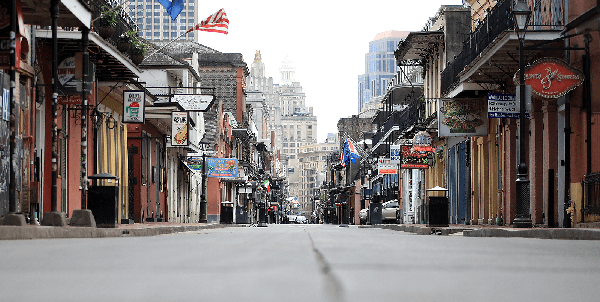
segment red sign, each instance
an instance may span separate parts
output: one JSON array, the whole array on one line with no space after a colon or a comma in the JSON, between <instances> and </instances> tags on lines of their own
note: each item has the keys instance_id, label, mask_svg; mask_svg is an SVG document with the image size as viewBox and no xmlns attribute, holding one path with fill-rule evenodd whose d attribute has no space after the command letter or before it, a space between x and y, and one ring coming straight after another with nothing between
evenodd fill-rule
<instances>
[{"instance_id":1,"label":"red sign","mask_svg":"<svg viewBox=\"0 0 600 302\"><path fill-rule=\"evenodd\" d=\"M413 150L412 146L406 145L402 145L402 159L401 168L406 169L429 169L429 160L427 157L427 153L423 153Z\"/></svg>"},{"instance_id":2,"label":"red sign","mask_svg":"<svg viewBox=\"0 0 600 302\"><path fill-rule=\"evenodd\" d=\"M525 69L525 84L531 86L534 93L540 97L549 98L558 98L564 95L578 86L583 83L584 77L582 72L568 65L564 61L554 58L544 58L534 62L530 67ZM519 76L517 71L514 78L515 85L519 85Z\"/></svg>"}]
</instances>

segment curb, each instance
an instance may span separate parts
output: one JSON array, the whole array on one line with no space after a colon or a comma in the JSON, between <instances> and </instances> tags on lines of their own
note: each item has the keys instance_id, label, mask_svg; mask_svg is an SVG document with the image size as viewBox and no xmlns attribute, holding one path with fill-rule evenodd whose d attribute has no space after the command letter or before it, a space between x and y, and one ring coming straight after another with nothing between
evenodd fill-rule
<instances>
[{"instance_id":1,"label":"curb","mask_svg":"<svg viewBox=\"0 0 600 302\"><path fill-rule=\"evenodd\" d=\"M240 227L248 225L226 224L209 224L205 225L173 226L166 226L124 229L114 228L71 227L33 226L0 226L0 240L56 239L67 238L97 238L120 237L137 237L154 236L184 232L231 227Z\"/></svg>"},{"instance_id":2,"label":"curb","mask_svg":"<svg viewBox=\"0 0 600 302\"><path fill-rule=\"evenodd\" d=\"M519 237L526 238L549 239L574 240L600 240L600 230L592 229L517 229L495 228L497 229L476 229L464 232L462 236L469 237Z\"/></svg>"},{"instance_id":3,"label":"curb","mask_svg":"<svg viewBox=\"0 0 600 302\"><path fill-rule=\"evenodd\" d=\"M462 232L462 236L467 237L476 237L523 238L550 239L567 240L600 240L600 229L578 228L551 228L529 229L497 228L464 228L432 227L413 225L360 225L359 228L376 228L387 229L412 233L419 235L446 235L457 234Z\"/></svg>"}]
</instances>

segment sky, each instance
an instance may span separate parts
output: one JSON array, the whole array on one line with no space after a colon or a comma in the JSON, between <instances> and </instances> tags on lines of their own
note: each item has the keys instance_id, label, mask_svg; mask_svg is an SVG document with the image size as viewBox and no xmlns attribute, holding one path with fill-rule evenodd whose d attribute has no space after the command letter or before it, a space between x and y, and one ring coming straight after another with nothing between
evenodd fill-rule
<instances>
[{"instance_id":1,"label":"sky","mask_svg":"<svg viewBox=\"0 0 600 302\"><path fill-rule=\"evenodd\" d=\"M347 117L358 113L358 101L357 90L358 76L364 73L365 55L368 51L369 42L379 33L391 30L408 31L421 31L429 18L433 17L442 5L462 5L462 0L380 1L332 1L328 0L278 1L264 0L248 1L233 0L205 1L200 0L196 6L201 20L223 8L229 19L229 35L206 32L196 32L200 43L223 53L241 53L250 70L256 51L260 50L267 77L273 77L275 83L280 83L279 68L286 55L296 68L296 81L300 83L306 96L306 107L312 107L317 118L318 142L324 142L328 133L337 133L337 123L340 118Z\"/></svg>"}]
</instances>

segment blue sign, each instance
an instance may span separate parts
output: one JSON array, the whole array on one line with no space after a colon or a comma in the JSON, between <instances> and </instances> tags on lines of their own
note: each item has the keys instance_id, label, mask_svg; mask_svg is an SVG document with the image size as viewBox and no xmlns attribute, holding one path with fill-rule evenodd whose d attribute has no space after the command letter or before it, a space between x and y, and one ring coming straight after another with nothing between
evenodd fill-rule
<instances>
[{"instance_id":1,"label":"blue sign","mask_svg":"<svg viewBox=\"0 0 600 302\"><path fill-rule=\"evenodd\" d=\"M206 158L206 162L207 174L208 177L229 178L238 178L238 160L234 158Z\"/></svg>"}]
</instances>

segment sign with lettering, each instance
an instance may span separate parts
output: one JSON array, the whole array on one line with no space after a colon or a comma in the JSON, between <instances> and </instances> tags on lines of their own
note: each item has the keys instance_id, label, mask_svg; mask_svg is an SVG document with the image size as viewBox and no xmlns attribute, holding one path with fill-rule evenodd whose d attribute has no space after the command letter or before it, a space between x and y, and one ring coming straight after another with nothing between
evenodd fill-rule
<instances>
[{"instance_id":1,"label":"sign with lettering","mask_svg":"<svg viewBox=\"0 0 600 302\"><path fill-rule=\"evenodd\" d=\"M398 165L390 162L390 159L382 158L380 158L377 165L378 169L378 174L397 174L398 172Z\"/></svg>"},{"instance_id":2,"label":"sign with lettering","mask_svg":"<svg viewBox=\"0 0 600 302\"><path fill-rule=\"evenodd\" d=\"M582 72L568 65L564 61L554 58L547 57L537 60L529 67L525 69L525 85L531 85L533 93L544 98L558 98L563 96L570 91L582 84L584 80L584 76ZM513 79L516 85L520 85L519 76L518 70Z\"/></svg>"},{"instance_id":3,"label":"sign with lettering","mask_svg":"<svg viewBox=\"0 0 600 302\"><path fill-rule=\"evenodd\" d=\"M124 107L123 114L123 123L145 123L145 117L144 113L145 109L145 95L144 91L138 90L127 90L123 92L123 103Z\"/></svg>"},{"instance_id":4,"label":"sign with lettering","mask_svg":"<svg viewBox=\"0 0 600 302\"><path fill-rule=\"evenodd\" d=\"M184 110L189 111L198 111L205 112L211 107L213 103L214 97L213 95L189 94L173 94L173 100L181 105Z\"/></svg>"},{"instance_id":5,"label":"sign with lettering","mask_svg":"<svg viewBox=\"0 0 600 302\"><path fill-rule=\"evenodd\" d=\"M208 177L229 178L234 178L238 177L238 160L234 158L206 158L206 163L207 175Z\"/></svg>"},{"instance_id":6,"label":"sign with lettering","mask_svg":"<svg viewBox=\"0 0 600 302\"><path fill-rule=\"evenodd\" d=\"M402 160L401 169L428 169L430 160L427 156L427 152L425 154L415 150L412 146L408 145L402 145Z\"/></svg>"},{"instance_id":7,"label":"sign with lettering","mask_svg":"<svg viewBox=\"0 0 600 302\"><path fill-rule=\"evenodd\" d=\"M172 119L172 134L171 146L186 146L189 144L188 137L188 113L185 111L180 112L174 111L171 113Z\"/></svg>"}]
</instances>

